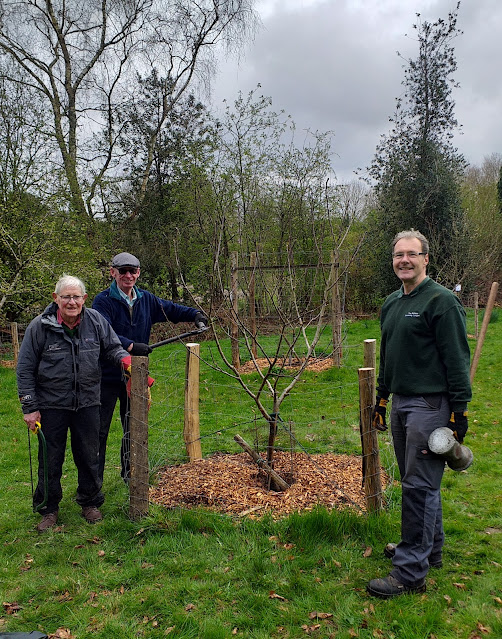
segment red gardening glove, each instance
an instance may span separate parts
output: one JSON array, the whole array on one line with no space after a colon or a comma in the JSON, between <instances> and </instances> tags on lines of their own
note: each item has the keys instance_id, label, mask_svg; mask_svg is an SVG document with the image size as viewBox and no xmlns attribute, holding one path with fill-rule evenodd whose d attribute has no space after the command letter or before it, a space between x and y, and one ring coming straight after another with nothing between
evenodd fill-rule
<instances>
[{"instance_id":1,"label":"red gardening glove","mask_svg":"<svg viewBox=\"0 0 502 639\"><path fill-rule=\"evenodd\" d=\"M131 378L132 360L132 356L127 356L121 360L121 365L123 369L125 375L127 379L126 387L127 393L130 399L131 393ZM148 390L155 383L155 379L148 375ZM149 393L149 407L151 402L150 395Z\"/></svg>"}]
</instances>

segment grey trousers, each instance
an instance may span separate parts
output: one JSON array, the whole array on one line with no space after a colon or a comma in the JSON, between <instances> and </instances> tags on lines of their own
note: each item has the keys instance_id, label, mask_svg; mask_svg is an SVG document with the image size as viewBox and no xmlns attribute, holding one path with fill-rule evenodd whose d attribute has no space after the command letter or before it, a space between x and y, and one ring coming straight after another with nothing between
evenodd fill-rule
<instances>
[{"instance_id":1,"label":"grey trousers","mask_svg":"<svg viewBox=\"0 0 502 639\"><path fill-rule=\"evenodd\" d=\"M440 560L444 537L440 488L445 465L445 461L432 453L428 447L428 439L431 432L437 428L448 425L450 414L449 402L446 395L417 396L405 396L394 394L392 398L391 427L394 448L401 477L402 489L401 528L401 540L396 549L391 574L403 584L414 585L424 580L429 570L429 558Z\"/></svg>"}]
</instances>

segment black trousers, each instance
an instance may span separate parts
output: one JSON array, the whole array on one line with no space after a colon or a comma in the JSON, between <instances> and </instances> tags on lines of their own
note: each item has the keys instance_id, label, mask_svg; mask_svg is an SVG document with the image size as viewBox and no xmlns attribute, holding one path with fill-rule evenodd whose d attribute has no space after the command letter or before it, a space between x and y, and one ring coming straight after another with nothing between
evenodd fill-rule
<instances>
[{"instance_id":1,"label":"black trousers","mask_svg":"<svg viewBox=\"0 0 502 639\"><path fill-rule=\"evenodd\" d=\"M129 400L126 389L125 383L121 381L109 382L102 380L101 385L100 431L99 434L99 476L102 482L105 464L107 440L117 400L119 401L120 409L120 417L122 426L123 434L121 445L121 476L126 480L130 478L130 453Z\"/></svg>"},{"instance_id":2,"label":"black trousers","mask_svg":"<svg viewBox=\"0 0 502 639\"><path fill-rule=\"evenodd\" d=\"M100 414L99 406L92 406L74 411L65 409L41 409L42 432L45 438L47 447L47 469L48 475L47 504L41 511L42 515L57 511L63 494L61 483L62 469L65 457L68 429L70 433L71 450L78 474L78 482L76 500L80 506L99 506L105 501L101 491L102 481L99 476L99 436ZM45 487L43 452L39 446L38 457L38 483L33 498L34 509L43 503Z\"/></svg>"}]
</instances>

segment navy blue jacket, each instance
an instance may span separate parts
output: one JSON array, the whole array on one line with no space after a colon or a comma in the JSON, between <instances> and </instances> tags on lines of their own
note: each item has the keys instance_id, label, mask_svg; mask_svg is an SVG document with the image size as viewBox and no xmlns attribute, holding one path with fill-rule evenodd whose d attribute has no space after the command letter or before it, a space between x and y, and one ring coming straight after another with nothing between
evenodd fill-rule
<instances>
[{"instance_id":1,"label":"navy blue jacket","mask_svg":"<svg viewBox=\"0 0 502 639\"><path fill-rule=\"evenodd\" d=\"M162 299L143 289L135 287L137 298L134 304L131 308L122 297L115 282L111 286L97 295L91 306L100 313L109 323L117 334L125 350L134 342L149 343L152 324L169 321L173 323L186 322L193 322L198 311L197 309L177 304L169 300ZM106 360L102 360L102 376L105 381L118 381L122 378L120 369L109 365Z\"/></svg>"}]
</instances>

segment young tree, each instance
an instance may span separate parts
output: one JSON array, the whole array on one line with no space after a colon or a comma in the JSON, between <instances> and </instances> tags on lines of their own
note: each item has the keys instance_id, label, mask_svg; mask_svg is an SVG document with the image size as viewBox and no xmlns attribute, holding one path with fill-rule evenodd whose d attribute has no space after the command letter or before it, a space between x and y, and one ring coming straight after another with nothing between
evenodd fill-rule
<instances>
[{"instance_id":1,"label":"young tree","mask_svg":"<svg viewBox=\"0 0 502 639\"><path fill-rule=\"evenodd\" d=\"M207 78L211 53L218 44L238 45L254 23L253 0L133 0L125 2L118 0L3 0L0 21L0 50L14 64L14 72L5 75L9 82L37 90L51 113L51 132L56 141L67 182L71 207L82 217L90 220L105 213L108 202L104 192L107 176L116 177L121 160L117 139L124 121L120 115L135 93L136 72L156 65L165 79L162 108L157 128L151 131L147 144L150 151L145 160L141 193L146 191L157 136L166 123L170 112L197 76Z\"/></svg>"},{"instance_id":2,"label":"young tree","mask_svg":"<svg viewBox=\"0 0 502 639\"><path fill-rule=\"evenodd\" d=\"M419 50L417 58L405 61L404 96L396 100L396 111L391 120L393 128L390 133L382 136L368 174L374 179L378 204L375 226L369 234L373 243L377 237L382 259L388 265L390 240L395 233L405 228L415 227L429 237L431 245L431 273L448 285L460 282L465 274L464 265L458 263L458 256L462 255L468 242L460 202L459 184L465 165L464 157L451 144L453 133L458 126L454 113L452 88L456 86L453 75L457 67L452 41L461 33L457 28L457 18L460 2L445 20L441 18L434 22L422 21L418 13L415 26ZM457 262L453 268L452 258Z\"/></svg>"}]
</instances>

